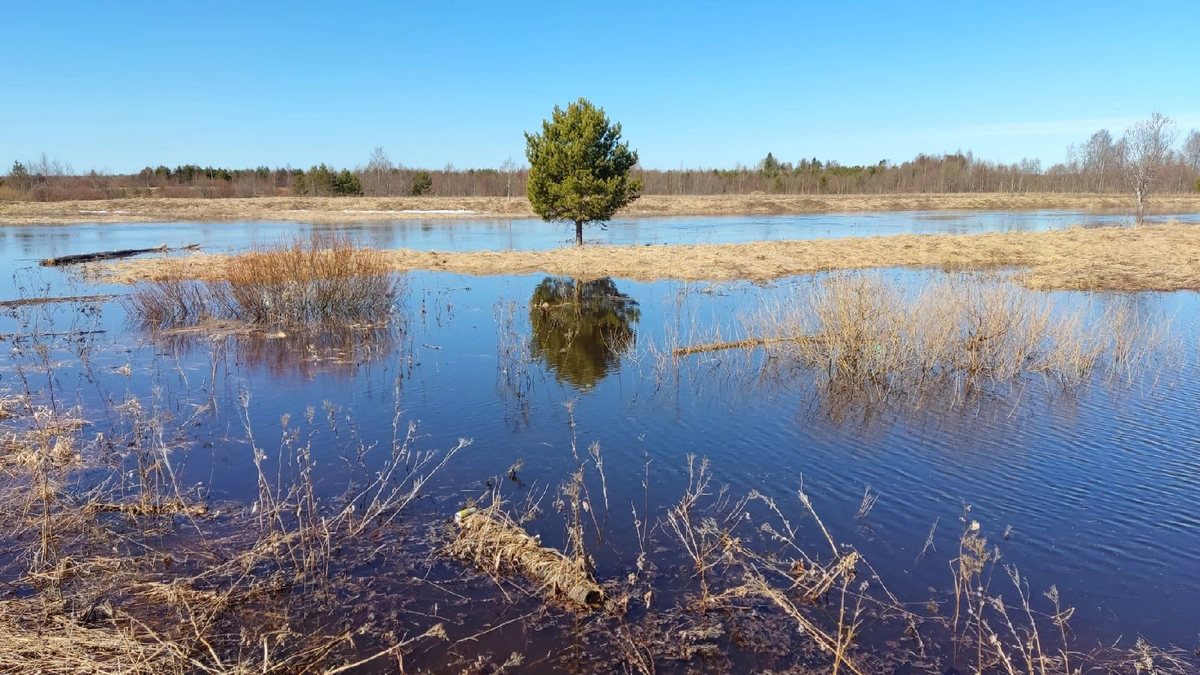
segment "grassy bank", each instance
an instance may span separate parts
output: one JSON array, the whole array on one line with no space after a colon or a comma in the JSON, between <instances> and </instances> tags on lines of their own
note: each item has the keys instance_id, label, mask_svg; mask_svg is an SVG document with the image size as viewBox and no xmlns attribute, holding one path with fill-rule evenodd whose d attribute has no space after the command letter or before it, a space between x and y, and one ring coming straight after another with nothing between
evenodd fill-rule
<instances>
[{"instance_id":1,"label":"grassy bank","mask_svg":"<svg viewBox=\"0 0 1200 675\"><path fill-rule=\"evenodd\" d=\"M1126 291L1200 289L1200 228L1176 223L1136 228L1117 227L1039 232L990 233L971 235L898 235L879 237L716 245L559 248L549 251L422 252L405 249L383 252L395 270L434 270L477 275L546 273L586 279L613 277L641 281L671 279L695 281L764 280L824 271L912 266L981 269L1000 267L1022 267L1021 282L1034 289L1081 289ZM170 278L227 278L233 256L199 254L178 258L147 258L94 266L90 269L120 282Z\"/></svg>"},{"instance_id":2,"label":"grassy bank","mask_svg":"<svg viewBox=\"0 0 1200 675\"><path fill-rule=\"evenodd\" d=\"M52 202L0 202L0 225L188 221L271 221L350 222L377 220L454 218L535 218L527 199L498 197L322 198L312 197L266 197L198 199L143 198ZM618 216L769 215L870 211L928 210L1028 210L1047 209L1121 211L1133 212L1133 198L1127 194L1031 193L978 193L970 194L782 195L642 196ZM1150 202L1150 212L1169 213L1200 212L1200 194L1155 196Z\"/></svg>"}]
</instances>

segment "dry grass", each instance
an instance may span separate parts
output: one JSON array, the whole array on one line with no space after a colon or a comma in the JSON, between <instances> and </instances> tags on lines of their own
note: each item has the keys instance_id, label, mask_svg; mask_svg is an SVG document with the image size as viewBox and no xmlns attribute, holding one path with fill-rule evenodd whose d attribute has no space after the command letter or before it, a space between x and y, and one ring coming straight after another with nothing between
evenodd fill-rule
<instances>
[{"instance_id":1,"label":"dry grass","mask_svg":"<svg viewBox=\"0 0 1200 675\"><path fill-rule=\"evenodd\" d=\"M461 218L535 218L525 198L483 197L340 198L266 197L258 198L197 199L145 198L53 202L0 201L0 224L115 223L181 221L251 221L352 222L378 220ZM1032 193L982 193L976 194L808 195L645 195L626 208L619 216L657 216L783 214L918 210L1025 210L1048 209L1089 210L1133 212L1133 196L1118 194ZM1184 213L1200 211L1200 195L1174 194L1155 196L1149 208L1159 213Z\"/></svg>"},{"instance_id":2,"label":"dry grass","mask_svg":"<svg viewBox=\"0 0 1200 675\"><path fill-rule=\"evenodd\" d=\"M1001 281L952 278L921 285L914 295L908 285L860 275L836 275L799 294L785 307L764 309L757 317L754 331L773 341L767 347L781 359L820 373L828 386L840 383L896 389L916 388L936 378L972 383L1009 381L1028 372L1043 373L1064 384L1078 383L1090 375L1104 349L1102 325L1085 330L1080 317L1057 309L1050 298Z\"/></svg>"},{"instance_id":3,"label":"dry grass","mask_svg":"<svg viewBox=\"0 0 1200 675\"><path fill-rule=\"evenodd\" d=\"M1101 378L1130 380L1152 367L1172 367L1183 353L1179 337L1173 334L1170 316L1139 310L1137 303L1114 299L1098 308L1024 288L999 275L937 275L930 280L911 282L858 273L838 273L797 286L793 294L742 318L736 332L755 337L659 349L679 357L728 350L728 355L706 359L708 372L732 374L737 380L815 385L819 400L835 406L876 402L921 404L932 398L955 404L985 393L1020 391L1029 380L1049 383L1054 391L1072 392Z\"/></svg>"},{"instance_id":4,"label":"dry grass","mask_svg":"<svg viewBox=\"0 0 1200 675\"><path fill-rule=\"evenodd\" d=\"M222 277L199 280L167 278L138 285L125 302L132 316L142 323L158 327L188 325L214 320L231 319L255 324L305 326L378 322L393 314L395 297L400 291L400 282L381 252L356 246L347 237L314 235L308 239L298 239L272 246L263 246L227 259L221 269Z\"/></svg>"},{"instance_id":5,"label":"dry grass","mask_svg":"<svg viewBox=\"0 0 1200 675\"><path fill-rule=\"evenodd\" d=\"M560 248L546 251L423 252L404 249L379 252L395 270L432 270L477 275L546 273L583 279L610 277L642 281L672 279L692 281L767 280L815 272L909 266L959 269L1024 268L1019 281L1033 289L1140 290L1200 290L1200 227L1171 223L1137 228L1114 227L1025 233L1020 232L967 235L897 235L880 237L717 245ZM134 260L89 266L89 271L122 283L165 278L224 278L234 257L200 254L178 258Z\"/></svg>"},{"instance_id":6,"label":"dry grass","mask_svg":"<svg viewBox=\"0 0 1200 675\"><path fill-rule=\"evenodd\" d=\"M357 474L340 497L324 500L316 495L311 413L307 430L281 420L284 431L276 456L256 443L248 412L249 397L240 400L246 439L258 470L258 499L252 510L223 505L213 510L201 491L181 485L176 469L185 431L212 409L201 404L191 416L176 417L155 402L145 405L132 397L107 412L114 426L99 433L89 430L76 410L63 408L54 389L57 348L31 333L20 344L34 362L18 361L11 381L20 393L3 393L0 429L0 540L5 545L0 574L5 583L0 603L0 673L129 673L239 675L266 673L338 673L384 658L403 670L403 653L416 642L446 637L439 624L404 633L388 632L369 622L324 622L332 598L345 591L346 580L334 573L340 560L367 559L394 545L400 513L421 494L424 486L469 440L443 452L419 450L415 424L403 427L399 407L395 408L390 452L366 469L373 448L359 443L351 454L359 459ZM330 408L331 427L341 418Z\"/></svg>"},{"instance_id":7,"label":"dry grass","mask_svg":"<svg viewBox=\"0 0 1200 675\"><path fill-rule=\"evenodd\" d=\"M501 510L500 502L496 501L486 508L462 518L459 534L447 549L447 554L470 563L482 571L497 576L516 574L527 576L544 587L549 595L565 598L583 608L598 606L604 599L604 592L587 571L585 561L580 557L570 557L555 549L544 546Z\"/></svg>"}]
</instances>

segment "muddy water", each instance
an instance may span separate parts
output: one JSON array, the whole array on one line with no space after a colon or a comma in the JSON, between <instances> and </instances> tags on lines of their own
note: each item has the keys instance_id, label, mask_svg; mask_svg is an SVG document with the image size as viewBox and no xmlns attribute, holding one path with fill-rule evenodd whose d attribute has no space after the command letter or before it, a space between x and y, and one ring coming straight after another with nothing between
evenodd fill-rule
<instances>
[{"instance_id":1,"label":"muddy water","mask_svg":"<svg viewBox=\"0 0 1200 675\"><path fill-rule=\"evenodd\" d=\"M577 467L570 448L600 444L610 507L603 517L604 541L593 550L599 579L621 578L633 569L639 550L630 506L659 518L687 487L687 455L708 457L717 481L736 495L757 491L777 499L815 546L823 541L795 497L801 482L834 538L860 550L899 598L919 605L951 584L947 560L956 550L965 512L1002 552L1002 562L1018 566L1036 595L1055 584L1066 603L1078 608L1070 626L1090 644L1135 635L1193 650L1200 618L1200 520L1194 509L1200 482L1200 395L1195 368L1200 299L1193 293L1122 295L1062 294L1063 302L1092 311L1123 301L1147 316L1169 317L1182 336L1183 362L1118 381L1101 381L1067 395L1032 377L1017 388L967 400L925 400L919 406L845 407L806 388L757 379L722 367L719 357L660 358L660 345L704 340L748 311L809 288L810 278L766 285L597 282L582 284L539 276L478 278L432 273L408 275L400 328L370 339L304 336L157 340L131 326L119 304L51 305L0 318L0 333L31 327L95 330L95 354L86 365L71 359L72 345L59 341L55 387L101 426L114 419L113 404L133 395L184 419L206 404L178 452L182 481L203 483L213 502L250 504L258 494L243 419L250 419L257 442L270 449L279 444L285 414L299 421L313 408L318 487L330 499L343 488L357 448L391 443L394 421L418 421L421 447L445 449L464 437L475 441L431 481L409 518L415 523L443 520L522 460L523 466L503 488L512 501L556 487ZM37 257L96 247L90 240L15 246L8 239L4 259ZM563 638L552 631L526 635L514 627L481 643L499 651L516 639L535 652ZM559 317L537 309L569 297L586 299L583 317ZM25 289L63 285L62 273L48 269L21 277ZM562 542L561 522L551 516L529 525L549 543ZM488 605L472 620L485 627L502 621L505 610ZM12 354L0 368L4 384L14 383L14 365L29 355ZM855 517L867 486L880 498L866 517ZM899 279L920 283L923 275L899 272Z\"/></svg>"}]
</instances>

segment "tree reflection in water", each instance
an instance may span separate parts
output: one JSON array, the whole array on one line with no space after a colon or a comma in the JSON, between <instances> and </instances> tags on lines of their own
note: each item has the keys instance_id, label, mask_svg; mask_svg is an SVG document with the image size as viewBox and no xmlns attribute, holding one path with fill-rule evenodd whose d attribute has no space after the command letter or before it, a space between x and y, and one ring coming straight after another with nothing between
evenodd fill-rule
<instances>
[{"instance_id":1,"label":"tree reflection in water","mask_svg":"<svg viewBox=\"0 0 1200 675\"><path fill-rule=\"evenodd\" d=\"M608 278L586 282L563 278L546 277L534 290L529 303L532 332L531 350L534 357L543 361L560 382L567 382L579 389L591 389L613 369L618 367L622 355L633 343L635 334L634 325L641 319L637 301L619 292L614 282Z\"/></svg>"}]
</instances>

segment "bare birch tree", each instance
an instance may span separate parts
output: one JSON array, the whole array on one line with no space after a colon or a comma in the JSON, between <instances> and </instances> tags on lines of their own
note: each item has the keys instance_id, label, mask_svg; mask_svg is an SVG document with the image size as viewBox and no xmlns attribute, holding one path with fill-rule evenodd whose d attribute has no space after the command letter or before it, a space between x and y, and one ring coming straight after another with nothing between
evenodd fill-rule
<instances>
[{"instance_id":1,"label":"bare birch tree","mask_svg":"<svg viewBox=\"0 0 1200 675\"><path fill-rule=\"evenodd\" d=\"M1123 167L1126 180L1134 192L1137 204L1136 222L1140 226L1144 221L1146 197L1157 181L1172 158L1172 148L1177 133L1172 119L1157 112L1146 119L1135 123L1127 129L1123 140L1124 148L1124 158Z\"/></svg>"},{"instance_id":2,"label":"bare birch tree","mask_svg":"<svg viewBox=\"0 0 1200 675\"><path fill-rule=\"evenodd\" d=\"M1186 138L1183 151L1185 164L1195 173L1200 174L1200 129L1192 129Z\"/></svg>"},{"instance_id":3,"label":"bare birch tree","mask_svg":"<svg viewBox=\"0 0 1200 675\"><path fill-rule=\"evenodd\" d=\"M506 195L510 200L512 196L512 188L513 180L519 170L518 166L510 155L500 166L500 170L505 178L506 184Z\"/></svg>"},{"instance_id":4,"label":"bare birch tree","mask_svg":"<svg viewBox=\"0 0 1200 675\"><path fill-rule=\"evenodd\" d=\"M367 187L367 193L376 196L389 196L392 174L395 167L382 147L376 147L373 152L365 170Z\"/></svg>"},{"instance_id":5,"label":"bare birch tree","mask_svg":"<svg viewBox=\"0 0 1200 675\"><path fill-rule=\"evenodd\" d=\"M1110 132L1106 129L1102 129L1091 136L1088 142L1082 148L1082 170L1093 175L1096 182L1093 184L1089 182L1088 188L1098 192L1102 191L1109 176L1117 169L1120 162L1121 144L1114 142Z\"/></svg>"}]
</instances>

